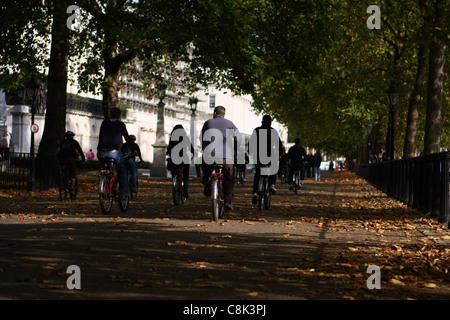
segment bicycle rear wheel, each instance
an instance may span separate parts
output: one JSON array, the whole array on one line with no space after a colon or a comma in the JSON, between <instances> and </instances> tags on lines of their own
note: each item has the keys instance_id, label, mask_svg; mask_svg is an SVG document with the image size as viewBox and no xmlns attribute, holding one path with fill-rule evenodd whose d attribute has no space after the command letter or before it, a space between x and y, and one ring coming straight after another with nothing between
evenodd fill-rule
<instances>
[{"instance_id":1,"label":"bicycle rear wheel","mask_svg":"<svg viewBox=\"0 0 450 320\"><path fill-rule=\"evenodd\" d=\"M265 179L265 184L264 201L264 209L266 209L266 210L270 208L271 200L271 191L269 190L268 179Z\"/></svg>"},{"instance_id":2,"label":"bicycle rear wheel","mask_svg":"<svg viewBox=\"0 0 450 320\"><path fill-rule=\"evenodd\" d=\"M101 211L105 214L107 214L111 211L113 203L113 198L110 194L110 183L109 179L102 178L100 179L99 188L99 199Z\"/></svg>"},{"instance_id":3,"label":"bicycle rear wheel","mask_svg":"<svg viewBox=\"0 0 450 320\"><path fill-rule=\"evenodd\" d=\"M218 183L220 182L216 180L212 182L212 201L213 217L214 221L218 221L223 215L224 211L224 206L223 191L221 183Z\"/></svg>"},{"instance_id":4,"label":"bicycle rear wheel","mask_svg":"<svg viewBox=\"0 0 450 320\"><path fill-rule=\"evenodd\" d=\"M120 196L119 195L118 202L119 208L121 212L126 212L129 207L130 196L125 196L127 197L123 198Z\"/></svg>"},{"instance_id":5,"label":"bicycle rear wheel","mask_svg":"<svg viewBox=\"0 0 450 320\"><path fill-rule=\"evenodd\" d=\"M179 205L180 197L178 182L178 174L176 174L172 179L172 188L173 202L175 206L177 206Z\"/></svg>"},{"instance_id":6,"label":"bicycle rear wheel","mask_svg":"<svg viewBox=\"0 0 450 320\"><path fill-rule=\"evenodd\" d=\"M258 196L258 207L260 211L263 211L264 209L264 202L265 184L265 178L261 176L259 182L259 186L258 191L259 189Z\"/></svg>"}]
</instances>

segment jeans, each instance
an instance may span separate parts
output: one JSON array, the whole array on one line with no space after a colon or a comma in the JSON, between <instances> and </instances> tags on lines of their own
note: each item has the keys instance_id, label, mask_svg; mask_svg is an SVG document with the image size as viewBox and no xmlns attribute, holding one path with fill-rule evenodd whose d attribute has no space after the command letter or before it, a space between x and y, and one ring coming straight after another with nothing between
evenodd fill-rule
<instances>
[{"instance_id":1,"label":"jeans","mask_svg":"<svg viewBox=\"0 0 450 320\"><path fill-rule=\"evenodd\" d=\"M129 194L130 192L130 188L128 182L125 164L121 151L117 150L113 150L109 151L98 150L97 156L99 160L110 158L115 160L117 169L119 185L119 191L123 194Z\"/></svg>"},{"instance_id":2,"label":"jeans","mask_svg":"<svg viewBox=\"0 0 450 320\"><path fill-rule=\"evenodd\" d=\"M126 167L129 171L130 176L129 181L129 186L132 187L137 187L137 183L136 164L135 160L132 158L126 158L124 160Z\"/></svg>"},{"instance_id":3,"label":"jeans","mask_svg":"<svg viewBox=\"0 0 450 320\"><path fill-rule=\"evenodd\" d=\"M321 171L320 167L314 167L314 176L316 181L320 180L320 175Z\"/></svg>"},{"instance_id":4,"label":"jeans","mask_svg":"<svg viewBox=\"0 0 450 320\"><path fill-rule=\"evenodd\" d=\"M260 176L260 168L257 164L257 166L255 166L256 171L254 176L253 187L253 194L258 193L259 180ZM269 178L269 188L270 186L271 185L275 185L276 183L276 179L277 175L276 174L274 175L270 175Z\"/></svg>"}]
</instances>

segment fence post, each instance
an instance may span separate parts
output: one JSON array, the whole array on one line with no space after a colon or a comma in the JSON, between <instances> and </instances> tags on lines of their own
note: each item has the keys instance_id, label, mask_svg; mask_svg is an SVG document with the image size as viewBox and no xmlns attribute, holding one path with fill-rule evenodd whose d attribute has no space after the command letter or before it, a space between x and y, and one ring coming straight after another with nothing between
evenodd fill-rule
<instances>
[{"instance_id":1,"label":"fence post","mask_svg":"<svg viewBox=\"0 0 450 320\"><path fill-rule=\"evenodd\" d=\"M449 209L449 164L450 158L448 152L440 154L441 182L440 210L439 215L438 222L443 223L450 223L450 218ZM449 224L449 228L450 228L450 224Z\"/></svg>"},{"instance_id":2,"label":"fence post","mask_svg":"<svg viewBox=\"0 0 450 320\"><path fill-rule=\"evenodd\" d=\"M432 180L431 189L431 211L430 218L437 218L439 215L440 208L441 186L441 176L440 172L441 162L439 154L432 154L432 165L431 182Z\"/></svg>"}]
</instances>

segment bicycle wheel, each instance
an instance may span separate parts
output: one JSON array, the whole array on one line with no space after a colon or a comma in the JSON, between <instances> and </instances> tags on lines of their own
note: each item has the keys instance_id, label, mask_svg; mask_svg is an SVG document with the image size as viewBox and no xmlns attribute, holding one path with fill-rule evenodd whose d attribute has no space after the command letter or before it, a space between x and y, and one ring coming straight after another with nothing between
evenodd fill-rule
<instances>
[{"instance_id":1,"label":"bicycle wheel","mask_svg":"<svg viewBox=\"0 0 450 320\"><path fill-rule=\"evenodd\" d=\"M261 176L259 182L259 186L258 191L259 189L258 196L258 207L260 211L264 210L264 202L265 184L265 178Z\"/></svg>"},{"instance_id":2,"label":"bicycle wheel","mask_svg":"<svg viewBox=\"0 0 450 320\"><path fill-rule=\"evenodd\" d=\"M127 211L127 210L129 207L130 196L125 196L127 197L123 198L120 196L118 198L118 203L120 211L123 212Z\"/></svg>"},{"instance_id":3,"label":"bicycle wheel","mask_svg":"<svg viewBox=\"0 0 450 320\"><path fill-rule=\"evenodd\" d=\"M270 208L271 200L271 191L269 189L268 179L266 177L265 181L265 185L264 200L264 209L266 209L266 210Z\"/></svg>"},{"instance_id":4,"label":"bicycle wheel","mask_svg":"<svg viewBox=\"0 0 450 320\"><path fill-rule=\"evenodd\" d=\"M178 182L178 174L175 174L172 179L172 186L173 202L175 206L178 206L179 204L180 198L180 194L178 190L179 189Z\"/></svg>"},{"instance_id":5,"label":"bicycle wheel","mask_svg":"<svg viewBox=\"0 0 450 320\"><path fill-rule=\"evenodd\" d=\"M101 178L100 180L99 187L99 199L101 211L105 214L107 214L111 211L113 203L113 198L110 194L110 180L105 178Z\"/></svg>"},{"instance_id":6,"label":"bicycle wheel","mask_svg":"<svg viewBox=\"0 0 450 320\"><path fill-rule=\"evenodd\" d=\"M217 180L213 180L212 183L212 203L213 217L214 221L218 221L219 220L220 210L220 204L219 189L219 185Z\"/></svg>"}]
</instances>

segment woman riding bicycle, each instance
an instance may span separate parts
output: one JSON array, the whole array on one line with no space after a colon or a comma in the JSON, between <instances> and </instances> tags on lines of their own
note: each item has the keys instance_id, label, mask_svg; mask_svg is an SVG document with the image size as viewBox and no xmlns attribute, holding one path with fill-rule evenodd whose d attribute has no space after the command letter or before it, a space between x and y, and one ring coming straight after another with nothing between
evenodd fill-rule
<instances>
[{"instance_id":1,"label":"woman riding bicycle","mask_svg":"<svg viewBox=\"0 0 450 320\"><path fill-rule=\"evenodd\" d=\"M183 196L188 199L188 188L189 174L190 162L192 161L194 153L194 149L185 131L184 127L180 123L173 128L171 133L169 142L166 153L169 157L167 160L168 164L167 166L168 170L172 172L172 177L175 170L181 167L183 171Z\"/></svg>"},{"instance_id":2,"label":"woman riding bicycle","mask_svg":"<svg viewBox=\"0 0 450 320\"><path fill-rule=\"evenodd\" d=\"M85 161L85 157L83 152L78 142L74 138L75 134L71 131L67 131L65 134L65 139L61 143L60 148L58 154L59 162L62 169L65 166L68 171L69 175L70 183L69 191L71 200L75 198L74 187L75 189L76 175L76 165L75 163L79 156L81 157L81 161Z\"/></svg>"}]
</instances>

